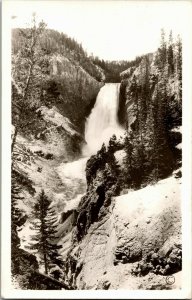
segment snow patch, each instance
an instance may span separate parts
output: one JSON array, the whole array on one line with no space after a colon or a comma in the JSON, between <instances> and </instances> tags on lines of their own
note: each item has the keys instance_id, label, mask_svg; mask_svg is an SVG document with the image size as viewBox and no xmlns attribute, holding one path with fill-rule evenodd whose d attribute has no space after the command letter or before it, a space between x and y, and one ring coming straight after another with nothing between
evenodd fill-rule
<instances>
[{"instance_id":1,"label":"snow patch","mask_svg":"<svg viewBox=\"0 0 192 300\"><path fill-rule=\"evenodd\" d=\"M156 185L150 185L144 188L137 191L133 191L123 195L116 197L115 208L114 212L119 216L126 219L129 217L128 216L136 218L140 218L141 216L145 217L155 215L167 208L168 204L167 203L168 200L170 207L174 203L180 203L180 191L177 182L178 180L173 177L163 180L159 181ZM177 186L177 192L175 189ZM169 195L169 200L167 196L167 195Z\"/></svg>"}]
</instances>

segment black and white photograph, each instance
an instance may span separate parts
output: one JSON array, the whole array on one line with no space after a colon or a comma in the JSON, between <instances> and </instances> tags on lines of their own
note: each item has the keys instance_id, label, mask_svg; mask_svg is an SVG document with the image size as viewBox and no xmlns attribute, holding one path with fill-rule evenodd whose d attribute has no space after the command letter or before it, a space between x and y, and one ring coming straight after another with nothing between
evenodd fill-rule
<instances>
[{"instance_id":1,"label":"black and white photograph","mask_svg":"<svg viewBox=\"0 0 192 300\"><path fill-rule=\"evenodd\" d=\"M18 1L4 0L2 17L3 22L2 41L3 55L2 66L2 122L3 134L2 181L2 278L3 298L13 296L19 299L50 297L62 298L93 297L116 298L145 297L177 299L183 297L191 299L191 250L190 246L191 236L191 131L191 95L188 90L191 85L188 69L191 62L191 48L190 15L192 8L192 1L47 1Z\"/></svg>"}]
</instances>

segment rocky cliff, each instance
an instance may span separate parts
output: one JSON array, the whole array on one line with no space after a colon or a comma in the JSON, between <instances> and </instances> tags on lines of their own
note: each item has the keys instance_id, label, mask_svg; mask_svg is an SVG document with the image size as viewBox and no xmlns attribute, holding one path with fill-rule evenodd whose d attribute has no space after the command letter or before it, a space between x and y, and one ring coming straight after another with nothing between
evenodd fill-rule
<instances>
[{"instance_id":1,"label":"rocky cliff","mask_svg":"<svg viewBox=\"0 0 192 300\"><path fill-rule=\"evenodd\" d=\"M67 58L56 55L46 57L48 66L46 67L48 74L44 75L44 79L38 87L40 95L36 95L38 104L32 107L27 107L23 112L23 121L24 127L20 126L19 134L25 138L31 143L36 145L41 150L53 154L57 157L73 158L79 155L82 144L84 141L84 127L86 118L90 112L95 102L97 94L102 84L92 77L82 68L69 61ZM13 126L15 122L16 109L14 105L19 97L19 91L14 81L12 87L13 101Z\"/></svg>"},{"instance_id":2,"label":"rocky cliff","mask_svg":"<svg viewBox=\"0 0 192 300\"><path fill-rule=\"evenodd\" d=\"M180 198L180 180L171 177L157 184L137 191L133 191L118 197L114 197L108 213L104 217L97 221L92 223L83 239L70 252L67 263L66 268L68 279L70 283L80 289L167 289L180 288L180 274L175 272L181 271L181 221ZM174 285L169 285L164 275L169 275L174 273L176 280Z\"/></svg>"}]
</instances>

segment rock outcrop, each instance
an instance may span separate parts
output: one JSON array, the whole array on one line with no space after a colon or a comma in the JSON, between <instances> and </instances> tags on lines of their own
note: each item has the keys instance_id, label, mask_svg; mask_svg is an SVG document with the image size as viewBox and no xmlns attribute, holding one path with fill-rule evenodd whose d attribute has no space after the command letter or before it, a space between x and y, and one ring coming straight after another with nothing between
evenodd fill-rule
<instances>
[{"instance_id":1,"label":"rock outcrop","mask_svg":"<svg viewBox=\"0 0 192 300\"><path fill-rule=\"evenodd\" d=\"M172 286L166 283L166 275L174 274L181 270L181 219L180 196L180 180L170 177L170 178L160 181L155 185L147 187L137 191L131 191L127 194L114 198L105 216L98 219L90 225L85 236L71 249L68 258L66 268L69 282L79 289L163 289L180 288L179 274L177 273L175 278L176 282ZM147 269L146 261L152 265L151 269Z\"/></svg>"}]
</instances>

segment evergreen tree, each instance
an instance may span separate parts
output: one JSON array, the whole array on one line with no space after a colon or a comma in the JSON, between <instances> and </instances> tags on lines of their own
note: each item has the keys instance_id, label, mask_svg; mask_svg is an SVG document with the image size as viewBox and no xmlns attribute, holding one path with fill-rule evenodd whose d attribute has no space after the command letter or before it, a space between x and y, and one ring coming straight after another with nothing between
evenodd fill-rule
<instances>
[{"instance_id":1,"label":"evergreen tree","mask_svg":"<svg viewBox=\"0 0 192 300\"><path fill-rule=\"evenodd\" d=\"M179 83L178 90L178 101L181 102L182 96L182 44L180 36L177 37L176 46L176 78L177 78Z\"/></svg>"},{"instance_id":2,"label":"evergreen tree","mask_svg":"<svg viewBox=\"0 0 192 300\"><path fill-rule=\"evenodd\" d=\"M154 127L153 150L152 156L153 168L153 172L156 180L165 177L171 173L173 165L173 158L168 142L168 133L166 124L167 110L166 97L167 99L165 84L164 82L164 88L162 82L161 83L157 83L156 88L155 97L153 107Z\"/></svg>"},{"instance_id":3,"label":"evergreen tree","mask_svg":"<svg viewBox=\"0 0 192 300\"><path fill-rule=\"evenodd\" d=\"M169 43L167 52L168 68L168 75L172 75L174 72L174 59L173 46L173 42L172 31L170 31L169 39Z\"/></svg>"},{"instance_id":4,"label":"evergreen tree","mask_svg":"<svg viewBox=\"0 0 192 300\"><path fill-rule=\"evenodd\" d=\"M124 159L125 171L125 183L129 185L127 186L130 186L132 182L133 163L133 152L132 137L131 135L127 135L125 138L125 149L126 155Z\"/></svg>"},{"instance_id":5,"label":"evergreen tree","mask_svg":"<svg viewBox=\"0 0 192 300\"><path fill-rule=\"evenodd\" d=\"M50 207L50 201L45 194L43 189L39 197L37 202L34 207L33 217L36 218L31 222L33 226L32 225L31 229L35 230L35 234L31 236L31 242L28 247L30 249L36 251L40 257L40 261L44 266L45 274L51 274L52 268L57 267L62 267L63 263L59 254L58 251L62 246L57 245L55 239L56 241L57 228L56 219L56 215L54 209ZM57 273L56 277L59 275ZM54 271L53 274L54 276Z\"/></svg>"},{"instance_id":6,"label":"evergreen tree","mask_svg":"<svg viewBox=\"0 0 192 300\"><path fill-rule=\"evenodd\" d=\"M130 96L131 98L134 102L132 112L133 110L133 114L138 120L139 109L138 96L139 98L138 88L139 90L136 78L136 77L134 74L132 81L129 91L130 91Z\"/></svg>"},{"instance_id":7,"label":"evergreen tree","mask_svg":"<svg viewBox=\"0 0 192 300\"><path fill-rule=\"evenodd\" d=\"M20 266L19 259L20 255L19 252L20 244L20 240L18 235L18 231L21 226L25 223L26 219L26 217L21 211L18 207L18 201L24 199L21 195L21 189L17 183L16 178L14 173L12 171L12 175L11 196L11 266L12 274L15 275L19 274L19 264Z\"/></svg>"},{"instance_id":8,"label":"evergreen tree","mask_svg":"<svg viewBox=\"0 0 192 300\"><path fill-rule=\"evenodd\" d=\"M160 46L157 51L156 54L155 60L155 64L160 72L164 71L166 65L167 59L167 47L165 37L165 33L164 29L161 29L161 37Z\"/></svg>"},{"instance_id":9,"label":"evergreen tree","mask_svg":"<svg viewBox=\"0 0 192 300\"><path fill-rule=\"evenodd\" d=\"M143 142L143 140L141 140L138 134L134 136L132 144L133 149L132 156L132 170L131 175L132 183L134 187L138 188L140 187L142 182L143 182L146 175L145 172L145 167L146 159L145 150Z\"/></svg>"},{"instance_id":10,"label":"evergreen tree","mask_svg":"<svg viewBox=\"0 0 192 300\"><path fill-rule=\"evenodd\" d=\"M160 49L160 61L162 68L164 68L166 63L167 51L167 47L165 37L165 33L164 29L161 29L161 36L160 47L159 51Z\"/></svg>"},{"instance_id":11,"label":"evergreen tree","mask_svg":"<svg viewBox=\"0 0 192 300\"><path fill-rule=\"evenodd\" d=\"M141 107L141 113L142 117L141 119L142 121L141 126L143 127L146 121L148 108L149 107L150 99L150 91L149 74L149 59L147 55L145 58L145 68L144 83L142 84L141 91L142 100Z\"/></svg>"},{"instance_id":12,"label":"evergreen tree","mask_svg":"<svg viewBox=\"0 0 192 300\"><path fill-rule=\"evenodd\" d=\"M153 164L152 160L154 152L154 136L155 120L154 120L152 99L151 99L148 110L146 122L144 128L144 134L143 143L145 147L145 160L146 158L145 167L145 175L146 181L151 181L152 179L150 176L151 173L153 168Z\"/></svg>"},{"instance_id":13,"label":"evergreen tree","mask_svg":"<svg viewBox=\"0 0 192 300\"><path fill-rule=\"evenodd\" d=\"M161 36L161 43L154 57L154 66L155 70L154 74L149 72L149 62L145 57L145 74L143 73L144 59L142 62L142 73L138 75L134 74L128 86L126 86L128 101L133 103L133 114L135 118L128 130L128 135L125 140L125 149L126 155L124 160L125 172L125 177L129 186L137 188L150 181L156 181L171 174L175 165L176 157L173 142L173 138L170 131L174 126L181 124L181 110L182 70L182 45L179 36L175 45L173 44L172 35L170 32L168 48L165 39L165 33L162 29ZM179 92L170 91L170 83L173 79ZM171 81L169 80L171 76ZM132 134L132 139L130 134Z\"/></svg>"},{"instance_id":14,"label":"evergreen tree","mask_svg":"<svg viewBox=\"0 0 192 300\"><path fill-rule=\"evenodd\" d=\"M182 120L182 69L182 45L180 37L178 35L176 42L174 46L173 56L174 60L173 59L174 69L174 75L175 89L175 93L170 99L169 97L168 106L168 110L167 125L169 129L171 129L176 126L181 126Z\"/></svg>"}]
</instances>

